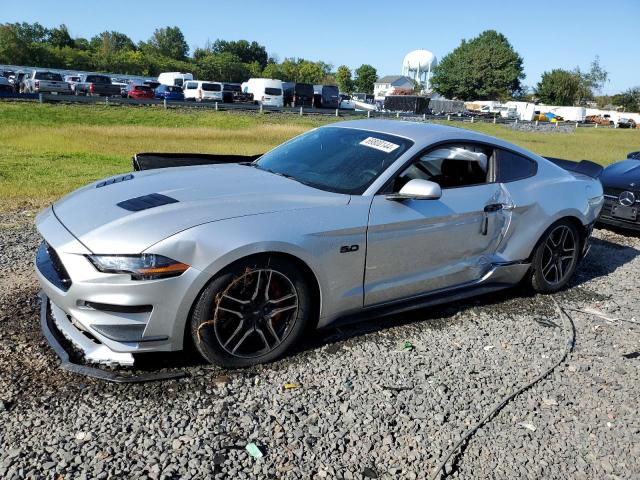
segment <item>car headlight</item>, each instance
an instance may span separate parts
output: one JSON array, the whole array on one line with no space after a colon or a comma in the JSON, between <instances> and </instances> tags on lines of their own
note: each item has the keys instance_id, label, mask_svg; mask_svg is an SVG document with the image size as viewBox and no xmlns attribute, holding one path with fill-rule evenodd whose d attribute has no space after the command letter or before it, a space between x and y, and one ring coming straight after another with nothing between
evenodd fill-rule
<instances>
[{"instance_id":1,"label":"car headlight","mask_svg":"<svg viewBox=\"0 0 640 480\"><path fill-rule=\"evenodd\" d=\"M178 276L185 272L190 266L161 255L151 254L141 254L139 255L87 255L87 257L97 270L104 273L129 274L131 275L132 280L151 280Z\"/></svg>"}]
</instances>

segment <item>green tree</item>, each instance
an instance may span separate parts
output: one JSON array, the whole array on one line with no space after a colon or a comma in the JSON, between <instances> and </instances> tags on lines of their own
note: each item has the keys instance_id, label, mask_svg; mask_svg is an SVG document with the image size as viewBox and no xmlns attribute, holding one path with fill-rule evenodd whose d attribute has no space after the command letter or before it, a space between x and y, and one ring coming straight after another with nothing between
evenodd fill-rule
<instances>
[{"instance_id":1,"label":"green tree","mask_svg":"<svg viewBox=\"0 0 640 480\"><path fill-rule=\"evenodd\" d=\"M59 27L51 29L48 34L47 41L51 46L60 48L69 47L74 47L75 43L70 34L66 25L62 23Z\"/></svg>"},{"instance_id":2,"label":"green tree","mask_svg":"<svg viewBox=\"0 0 640 480\"><path fill-rule=\"evenodd\" d=\"M640 111L640 86L638 87L631 88L621 93L611 96L611 104L616 106L623 107L625 112L636 112Z\"/></svg>"},{"instance_id":3,"label":"green tree","mask_svg":"<svg viewBox=\"0 0 640 480\"><path fill-rule=\"evenodd\" d=\"M28 42L21 37L15 26L8 24L2 24L0 27L0 63L5 64L13 64L22 65L30 63L29 46Z\"/></svg>"},{"instance_id":4,"label":"green tree","mask_svg":"<svg viewBox=\"0 0 640 480\"><path fill-rule=\"evenodd\" d=\"M237 56L242 63L247 63L258 62L263 69L267 66L268 60L268 55L265 47L254 41L250 42L246 40L229 41L218 39L209 48L212 53L216 54L229 53Z\"/></svg>"},{"instance_id":5,"label":"green tree","mask_svg":"<svg viewBox=\"0 0 640 480\"><path fill-rule=\"evenodd\" d=\"M335 76L336 82L341 92L350 93L353 91L353 87L352 72L348 67L344 65L340 65L337 70Z\"/></svg>"},{"instance_id":6,"label":"green tree","mask_svg":"<svg viewBox=\"0 0 640 480\"><path fill-rule=\"evenodd\" d=\"M551 71L543 73L536 89L538 97L543 103L557 105L573 105L579 98L582 86L580 74L562 69L555 69Z\"/></svg>"},{"instance_id":7,"label":"green tree","mask_svg":"<svg viewBox=\"0 0 640 480\"><path fill-rule=\"evenodd\" d=\"M322 81L325 75L322 65L321 64L308 61L305 61L300 64L297 75L296 80L297 82L306 83L317 84Z\"/></svg>"},{"instance_id":8,"label":"green tree","mask_svg":"<svg viewBox=\"0 0 640 480\"><path fill-rule=\"evenodd\" d=\"M97 54L103 57L109 57L122 50L135 50L135 45L131 39L125 34L115 31L105 31L93 37L90 41L90 48Z\"/></svg>"},{"instance_id":9,"label":"green tree","mask_svg":"<svg viewBox=\"0 0 640 480\"><path fill-rule=\"evenodd\" d=\"M521 89L521 81L524 77L523 60L513 48L505 36L493 30L487 30L471 40L463 40L458 47L441 59L440 63L435 68L431 82L436 92L448 98L455 98L463 100L492 100L509 98Z\"/></svg>"},{"instance_id":10,"label":"green tree","mask_svg":"<svg viewBox=\"0 0 640 480\"><path fill-rule=\"evenodd\" d=\"M283 79L284 73L282 69L281 64L274 63L267 64L262 73L262 77L266 78L275 79Z\"/></svg>"},{"instance_id":11,"label":"green tree","mask_svg":"<svg viewBox=\"0 0 640 480\"><path fill-rule=\"evenodd\" d=\"M198 60L195 73L198 78L227 82L240 82L246 80L249 76L249 69L248 65L240 61L239 57L228 52L217 54L211 54L203 56Z\"/></svg>"},{"instance_id":12,"label":"green tree","mask_svg":"<svg viewBox=\"0 0 640 480\"><path fill-rule=\"evenodd\" d=\"M182 32L179 27L166 27L155 30L152 36L147 43L141 43L142 50L147 50L154 54L170 58L176 60L185 60L189 52L189 47Z\"/></svg>"},{"instance_id":13,"label":"green tree","mask_svg":"<svg viewBox=\"0 0 640 480\"><path fill-rule=\"evenodd\" d=\"M354 87L357 92L367 93L371 94L372 92L373 94L374 84L377 79L377 73L376 69L372 66L367 64L362 64L359 68L355 70L355 74Z\"/></svg>"}]
</instances>

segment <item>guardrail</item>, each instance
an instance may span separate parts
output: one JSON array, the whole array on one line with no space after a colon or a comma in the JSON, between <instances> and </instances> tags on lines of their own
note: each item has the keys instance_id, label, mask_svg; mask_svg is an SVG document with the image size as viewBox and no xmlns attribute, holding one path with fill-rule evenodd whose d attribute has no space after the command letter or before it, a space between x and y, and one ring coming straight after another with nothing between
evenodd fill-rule
<instances>
[{"instance_id":1,"label":"guardrail","mask_svg":"<svg viewBox=\"0 0 640 480\"><path fill-rule=\"evenodd\" d=\"M167 109L174 108L184 108L211 109L217 111L240 111L271 114L276 113L306 115L317 115L343 117L376 118L396 118L415 121L442 121L472 123L490 123L507 125L511 124L542 125L557 127L590 128L618 128L614 125L600 125L591 123L573 122L559 122L555 123L532 121L525 121L495 117L459 116L455 114L441 115L416 114L404 112L365 111L342 109L330 109L310 107L275 107L245 103L228 103L208 101L197 102L193 101L172 101L152 99L146 100L139 100L117 97L83 96L57 94L14 94L0 93L0 99L12 99L35 100L41 103L73 103L111 105L155 106Z\"/></svg>"}]
</instances>

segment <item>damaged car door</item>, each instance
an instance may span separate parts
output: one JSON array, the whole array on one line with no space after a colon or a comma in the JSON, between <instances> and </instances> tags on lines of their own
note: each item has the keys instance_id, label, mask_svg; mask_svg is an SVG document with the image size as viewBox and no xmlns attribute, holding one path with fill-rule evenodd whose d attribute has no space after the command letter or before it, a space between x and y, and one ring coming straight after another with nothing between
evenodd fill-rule
<instances>
[{"instance_id":1,"label":"damaged car door","mask_svg":"<svg viewBox=\"0 0 640 480\"><path fill-rule=\"evenodd\" d=\"M365 306L381 304L398 299L404 299L480 280L492 266L492 257L501 241L508 226L512 204L508 193L495 179L494 150L483 145L463 144L451 144L437 147L419 156L399 173L372 201L367 238L367 252L365 276ZM414 180L440 185L440 198L416 197L402 194Z\"/></svg>"}]
</instances>

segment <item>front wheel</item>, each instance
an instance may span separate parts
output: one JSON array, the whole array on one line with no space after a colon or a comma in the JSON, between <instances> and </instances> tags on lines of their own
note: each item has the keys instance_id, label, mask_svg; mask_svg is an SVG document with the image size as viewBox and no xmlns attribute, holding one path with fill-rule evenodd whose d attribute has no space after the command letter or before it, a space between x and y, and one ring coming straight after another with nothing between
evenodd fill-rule
<instances>
[{"instance_id":1,"label":"front wheel","mask_svg":"<svg viewBox=\"0 0 640 480\"><path fill-rule=\"evenodd\" d=\"M575 271L579 260L582 242L578 230L574 224L568 221L559 221L548 228L535 250L532 261L531 284L534 290L540 293L554 293L564 288Z\"/></svg>"},{"instance_id":2,"label":"front wheel","mask_svg":"<svg viewBox=\"0 0 640 480\"><path fill-rule=\"evenodd\" d=\"M210 362L226 368L241 368L271 361L279 357L300 339L312 314L311 292L300 269L293 263L279 257L259 256L239 261L227 268L209 283L196 302L191 319L191 333L195 345L204 358Z\"/></svg>"}]
</instances>

